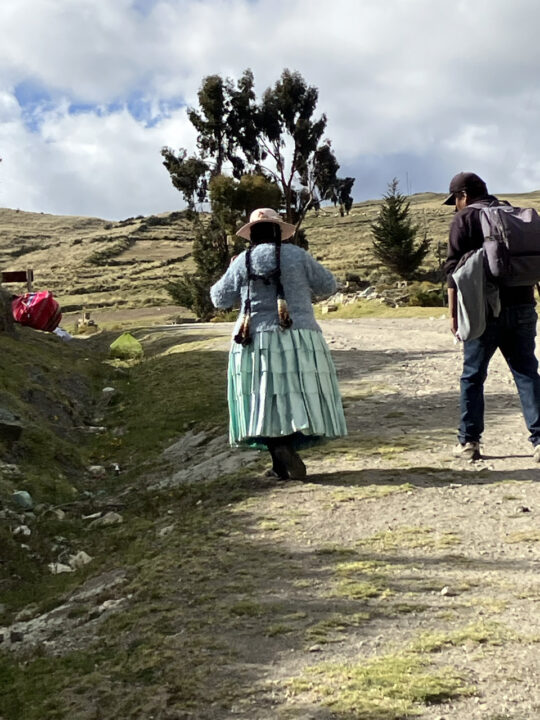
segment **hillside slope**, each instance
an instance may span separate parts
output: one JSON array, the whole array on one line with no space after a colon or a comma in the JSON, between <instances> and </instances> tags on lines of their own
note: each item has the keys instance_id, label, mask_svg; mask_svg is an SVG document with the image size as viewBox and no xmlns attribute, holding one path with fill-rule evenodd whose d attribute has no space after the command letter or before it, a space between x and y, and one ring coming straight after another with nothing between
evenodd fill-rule
<instances>
[{"instance_id":1,"label":"hillside slope","mask_svg":"<svg viewBox=\"0 0 540 720\"><path fill-rule=\"evenodd\" d=\"M0 208L0 268L7 270L34 269L36 289L50 288L60 300L64 312L103 308L129 308L154 307L171 302L165 288L166 283L193 269L191 254L194 231L193 225L184 212L174 212L157 216L130 218L117 222L109 222L96 218L58 216ZM381 199L356 203L348 216L340 217L335 208L329 207L308 214L304 225L312 254L324 263L343 281L350 272L364 280L374 279L380 271L380 265L371 253L371 224L378 215ZM443 194L423 193L410 197L413 220L432 242L423 270L437 270L445 253L447 235L453 209L442 205ZM523 195L501 195L516 205L531 206L540 209L540 191ZM14 286L13 291L25 290Z\"/></svg>"}]
</instances>

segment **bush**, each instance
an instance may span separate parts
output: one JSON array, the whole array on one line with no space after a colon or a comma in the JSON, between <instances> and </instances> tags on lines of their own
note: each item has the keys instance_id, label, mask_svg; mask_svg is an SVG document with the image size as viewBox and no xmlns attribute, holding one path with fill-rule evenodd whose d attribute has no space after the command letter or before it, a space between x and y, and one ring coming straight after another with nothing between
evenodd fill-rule
<instances>
[{"instance_id":1,"label":"bush","mask_svg":"<svg viewBox=\"0 0 540 720\"><path fill-rule=\"evenodd\" d=\"M411 306L434 307L444 307L446 300L445 289L440 286L437 286L430 283L421 283L416 287L410 288L409 305Z\"/></svg>"}]
</instances>

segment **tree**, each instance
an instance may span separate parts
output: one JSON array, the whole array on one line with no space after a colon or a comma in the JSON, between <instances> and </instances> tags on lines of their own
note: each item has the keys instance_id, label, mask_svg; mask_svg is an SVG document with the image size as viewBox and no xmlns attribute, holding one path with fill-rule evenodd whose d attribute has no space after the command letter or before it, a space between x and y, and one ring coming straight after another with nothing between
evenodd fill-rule
<instances>
[{"instance_id":1,"label":"tree","mask_svg":"<svg viewBox=\"0 0 540 720\"><path fill-rule=\"evenodd\" d=\"M238 181L245 175L262 175L274 181L281 190L286 218L299 228L308 209L325 200L331 200L339 194L339 184L345 182L337 177L339 166L329 140L323 138L327 120L325 114L314 118L318 97L318 90L308 85L300 74L286 69L274 86L265 90L260 105L256 102L253 73L248 68L237 83L214 74L204 78L198 94L199 109L188 109L188 117L197 131L197 144L199 155L188 156L183 148L176 153L169 147L162 148L163 163L169 172L173 183L183 194L188 206L193 207L196 199L199 203L207 201L211 179L228 172Z\"/></svg>"},{"instance_id":2,"label":"tree","mask_svg":"<svg viewBox=\"0 0 540 720\"><path fill-rule=\"evenodd\" d=\"M193 245L193 257L196 267L196 273L184 273L180 279L167 285L166 289L176 303L193 311L199 319L208 320L214 315L214 309L210 300L209 291L210 287L223 273L230 261L230 256L226 234L216 221L211 218L209 223L205 226L198 217L196 221L196 233Z\"/></svg>"},{"instance_id":3,"label":"tree","mask_svg":"<svg viewBox=\"0 0 540 720\"><path fill-rule=\"evenodd\" d=\"M340 180L336 175L339 167L329 140L322 139L326 125L326 115L314 118L318 97L318 89L308 86L300 74L284 70L279 81L265 92L259 105L256 99L253 74L248 68L237 82L214 75L204 78L198 94L198 109L188 109L188 116L197 133L198 153L190 156L182 148L176 152L167 146L162 148L163 163L170 175L173 185L180 191L191 210L209 200L212 214L210 223L206 225L197 217L193 256L197 270L167 288L177 302L194 310L199 317L207 317L211 311L207 297L210 285L225 271L231 255L237 253L243 242L234 236L236 229L256 207L284 208L288 222L296 223L295 243L307 248L307 240L300 226L308 209L340 195L340 184L350 180L349 191L355 179Z\"/></svg>"},{"instance_id":4,"label":"tree","mask_svg":"<svg viewBox=\"0 0 540 720\"><path fill-rule=\"evenodd\" d=\"M417 244L416 240L419 230L418 226L413 224L409 216L410 204L398 189L398 181L395 177L388 186L388 191L384 198L377 220L371 224L371 228L373 236L373 253L384 265L405 279L411 279L429 250L429 242L426 236Z\"/></svg>"},{"instance_id":5,"label":"tree","mask_svg":"<svg viewBox=\"0 0 540 720\"><path fill-rule=\"evenodd\" d=\"M209 288L224 273L230 262L231 256L244 250L245 241L234 234L240 220L246 220L252 211L258 207L272 207L279 206L281 199L281 191L275 183L261 174L244 175L238 180L230 176L220 175L211 178L208 189L212 211L210 220L206 225L199 216L195 216L196 233L193 245L193 258L196 268L194 273L186 273L178 280L167 285L167 290L175 302L194 311L198 318L206 320L213 316L214 310L209 297Z\"/></svg>"},{"instance_id":6,"label":"tree","mask_svg":"<svg viewBox=\"0 0 540 720\"><path fill-rule=\"evenodd\" d=\"M318 99L318 89L307 85L300 73L285 69L273 88L268 88L263 95L259 119L261 154L261 160L272 159L274 168L265 168L277 181L283 191L286 219L300 227L307 211L322 200L329 199L338 181L337 176L339 165L332 150L330 140L322 140L328 118L323 114L317 119L313 118Z\"/></svg>"},{"instance_id":7,"label":"tree","mask_svg":"<svg viewBox=\"0 0 540 720\"><path fill-rule=\"evenodd\" d=\"M187 150L181 149L176 153L168 147L163 147L161 153L164 158L163 164L169 173L173 184L182 194L190 210L195 212L196 202L203 203L206 198L208 190L208 181L206 176L209 169L207 164L202 160L194 156L187 158Z\"/></svg>"}]
</instances>

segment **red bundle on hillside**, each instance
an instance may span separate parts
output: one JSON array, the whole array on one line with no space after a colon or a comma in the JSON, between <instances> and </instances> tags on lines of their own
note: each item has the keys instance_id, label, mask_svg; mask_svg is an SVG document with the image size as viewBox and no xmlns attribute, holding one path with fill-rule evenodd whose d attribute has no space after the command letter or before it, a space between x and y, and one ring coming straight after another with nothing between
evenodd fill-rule
<instances>
[{"instance_id":1,"label":"red bundle on hillside","mask_svg":"<svg viewBox=\"0 0 540 720\"><path fill-rule=\"evenodd\" d=\"M29 293L16 297L12 302L12 311L15 322L40 330L53 332L59 324L62 316L59 304L54 298L50 291L41 291L39 292Z\"/></svg>"}]
</instances>

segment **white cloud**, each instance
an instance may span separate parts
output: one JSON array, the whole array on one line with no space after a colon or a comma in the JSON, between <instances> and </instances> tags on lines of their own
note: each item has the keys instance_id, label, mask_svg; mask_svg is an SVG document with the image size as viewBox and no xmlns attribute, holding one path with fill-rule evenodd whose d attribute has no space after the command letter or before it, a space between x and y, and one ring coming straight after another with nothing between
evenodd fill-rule
<instances>
[{"instance_id":1,"label":"white cloud","mask_svg":"<svg viewBox=\"0 0 540 720\"><path fill-rule=\"evenodd\" d=\"M62 214L94 215L113 219L179 208L184 205L181 195L172 185L168 174L161 163L160 148L177 138L194 140L194 134L183 111L178 111L155 127L147 129L125 110L101 117L92 112L74 116L61 109L57 109L44 115L40 134L29 132L19 123L6 124L0 130L0 147L5 148L1 169L0 202L3 206Z\"/></svg>"},{"instance_id":2,"label":"white cloud","mask_svg":"<svg viewBox=\"0 0 540 720\"><path fill-rule=\"evenodd\" d=\"M172 110L158 123L161 102L194 104L202 78L211 72L238 78L247 66L253 69L258 93L276 81L284 67L300 71L308 83L319 87L319 110L328 114L328 133L344 172L357 176L356 197L373 197L384 191L384 181L406 172L414 190L445 191L450 177L463 168L483 173L490 187L502 192L540 188L540 143L536 130L540 99L537 87L540 47L537 41L540 7L534 0L487 0L447 2L432 0L337 0L330 5L322 0L100 0L4 0L0 5L0 25L3 31L0 66L0 203L28 209L119 217L177 207L180 196L171 185L158 152L162 145L194 147L194 136L182 110ZM21 87L42 92L42 105L22 113L15 98ZM125 108L133 98L146 100L157 124L147 126L144 118L134 119ZM71 103L88 104L96 109L74 115L67 110ZM33 113L34 132L28 130L28 112Z\"/></svg>"}]
</instances>

